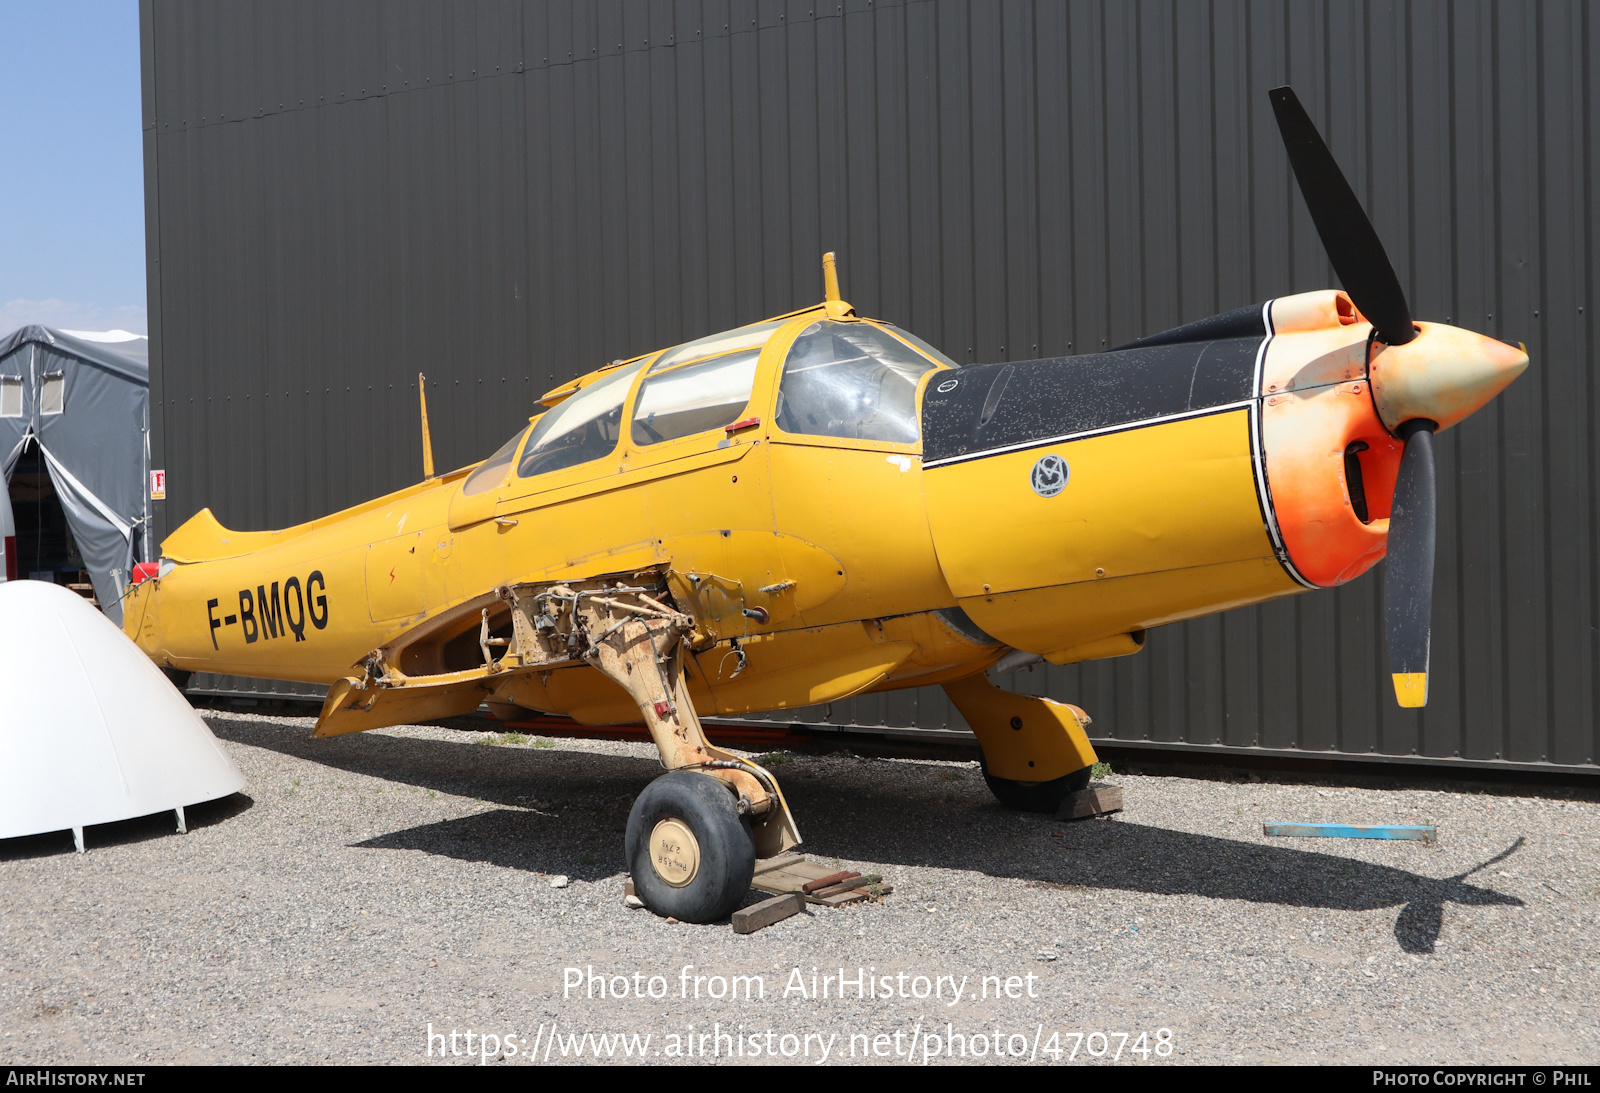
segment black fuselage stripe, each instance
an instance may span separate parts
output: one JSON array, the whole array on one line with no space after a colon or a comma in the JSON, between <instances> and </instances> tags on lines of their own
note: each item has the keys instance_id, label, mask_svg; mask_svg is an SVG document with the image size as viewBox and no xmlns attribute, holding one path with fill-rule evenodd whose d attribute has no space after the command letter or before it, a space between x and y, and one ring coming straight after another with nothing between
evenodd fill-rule
<instances>
[{"instance_id":1,"label":"black fuselage stripe","mask_svg":"<svg viewBox=\"0 0 1600 1093\"><path fill-rule=\"evenodd\" d=\"M1171 417L1236 404L1252 397L1260 336L1203 342L1152 346L1107 353L1000 364L967 366L958 373L941 373L924 394L921 412L925 461L936 466L960 458L1154 422Z\"/></svg>"},{"instance_id":2,"label":"black fuselage stripe","mask_svg":"<svg viewBox=\"0 0 1600 1093\"><path fill-rule=\"evenodd\" d=\"M1009 454L1014 452L1162 425L1167 423L1198 418L1250 408L1255 400L1242 400L1227 404L1136 421L1123 423L1012 444L927 462L923 465L926 470Z\"/></svg>"},{"instance_id":3,"label":"black fuselage stripe","mask_svg":"<svg viewBox=\"0 0 1600 1093\"><path fill-rule=\"evenodd\" d=\"M1002 364L968 366L957 373L937 373L938 382L924 392L921 410L925 471L1238 410L1247 410L1247 433L1259 514L1272 552L1290 578L1304 587L1314 588L1294 567L1275 511L1264 444L1265 365L1276 334L1270 299L1255 314L1244 308L1105 353Z\"/></svg>"}]
</instances>

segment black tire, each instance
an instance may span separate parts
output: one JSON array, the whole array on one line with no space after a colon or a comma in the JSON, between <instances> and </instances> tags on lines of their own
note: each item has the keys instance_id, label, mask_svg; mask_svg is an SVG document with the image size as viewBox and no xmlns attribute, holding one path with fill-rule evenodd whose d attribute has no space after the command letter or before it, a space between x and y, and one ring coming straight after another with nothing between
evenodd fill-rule
<instances>
[{"instance_id":1,"label":"black tire","mask_svg":"<svg viewBox=\"0 0 1600 1093\"><path fill-rule=\"evenodd\" d=\"M1041 782L1030 782L1001 778L989 774L986 762L979 758L984 779L990 790L1002 806L1019 811L1054 814L1067 795L1088 788L1093 767L1085 767L1054 780Z\"/></svg>"},{"instance_id":2,"label":"black tire","mask_svg":"<svg viewBox=\"0 0 1600 1093\"><path fill-rule=\"evenodd\" d=\"M626 835L626 856L637 896L655 913L691 923L706 923L728 917L748 893L754 873L755 855L748 821L738 814L735 797L723 781L691 771L674 771L657 778L637 798L630 813ZM661 823L676 820L688 829L697 844L698 868L686 883L675 887L657 869L651 854L651 837Z\"/></svg>"}]
</instances>

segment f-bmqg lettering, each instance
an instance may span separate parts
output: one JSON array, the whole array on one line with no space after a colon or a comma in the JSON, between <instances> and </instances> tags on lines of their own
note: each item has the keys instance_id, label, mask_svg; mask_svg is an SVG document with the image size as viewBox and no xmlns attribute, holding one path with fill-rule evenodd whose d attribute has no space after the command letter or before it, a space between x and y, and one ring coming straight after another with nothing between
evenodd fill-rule
<instances>
[{"instance_id":1,"label":"f-bmqg lettering","mask_svg":"<svg viewBox=\"0 0 1600 1093\"><path fill-rule=\"evenodd\" d=\"M215 612L221 600L213 597L207 601L208 620L214 648L218 648L217 630L238 624L246 645L292 635L297 643L305 641L308 624L317 630L326 629L330 617L325 575L319 570L313 570L302 583L298 576L237 590L238 612L218 618Z\"/></svg>"}]
</instances>

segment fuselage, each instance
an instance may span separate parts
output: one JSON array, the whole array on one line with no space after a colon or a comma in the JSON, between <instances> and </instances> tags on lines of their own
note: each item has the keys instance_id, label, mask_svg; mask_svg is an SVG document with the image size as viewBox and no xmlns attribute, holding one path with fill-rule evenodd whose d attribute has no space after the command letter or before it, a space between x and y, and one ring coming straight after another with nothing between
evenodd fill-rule
<instances>
[{"instance_id":1,"label":"fuselage","mask_svg":"<svg viewBox=\"0 0 1600 1093\"><path fill-rule=\"evenodd\" d=\"M734 714L817 705L869 690L943 682L982 670L1015 648L1061 663L1136 652L1147 628L1353 579L1382 558L1400 446L1381 419L1369 379L1369 329L1339 292L1287 298L1106 354L957 368L911 337L832 304L600 370L546 397L554 406L490 460L293 529L274 532L229 532L203 510L164 542L161 574L129 594L125 630L159 663L181 669L332 683L374 647L405 647L408 674L455 672L482 662L476 618L407 646L411 635L507 582L572 578L665 564L687 578L694 611L715 641L693 655L690 690L703 711ZM582 665L515 679L494 699L597 723L637 718L624 693Z\"/></svg>"}]
</instances>

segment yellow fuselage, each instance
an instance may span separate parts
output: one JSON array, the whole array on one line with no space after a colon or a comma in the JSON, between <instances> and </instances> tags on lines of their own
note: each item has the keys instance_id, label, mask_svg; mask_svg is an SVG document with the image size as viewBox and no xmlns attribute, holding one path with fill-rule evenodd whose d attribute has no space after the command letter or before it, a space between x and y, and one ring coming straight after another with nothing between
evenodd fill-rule
<instances>
[{"instance_id":1,"label":"yellow fuselage","mask_svg":"<svg viewBox=\"0 0 1600 1093\"><path fill-rule=\"evenodd\" d=\"M870 690L949 681L980 671L1014 647L1063 663L1136 651L1146 628L1302 590L1273 531L1260 436L1265 386L1259 364L1247 397L1227 405L924 463L924 445L791 435L775 425L774 402L788 347L822 312L809 310L781 327L762 348L744 429L720 429L641 447L624 431L612 456L464 495L465 469L304 525L277 532L228 532L204 510L164 542L163 574L131 591L125 628L157 662L180 669L328 683L350 674L359 658L504 583L612 573L661 564L694 577L715 643L700 649L689 666L692 694L705 713L740 714L821 704ZM520 677L492 698L597 724L638 719L623 691L592 669L580 666ZM481 663L476 623L405 669L409 673L459 671ZM1060 490L1040 492L1034 477L1046 456L1058 456L1068 473ZM935 389L968 373L942 367L921 377L917 406ZM1360 344L1365 330L1355 328L1340 341ZM1331 376L1318 389L1336 390L1344 376ZM1342 462L1330 474L1342 490Z\"/></svg>"}]
</instances>

